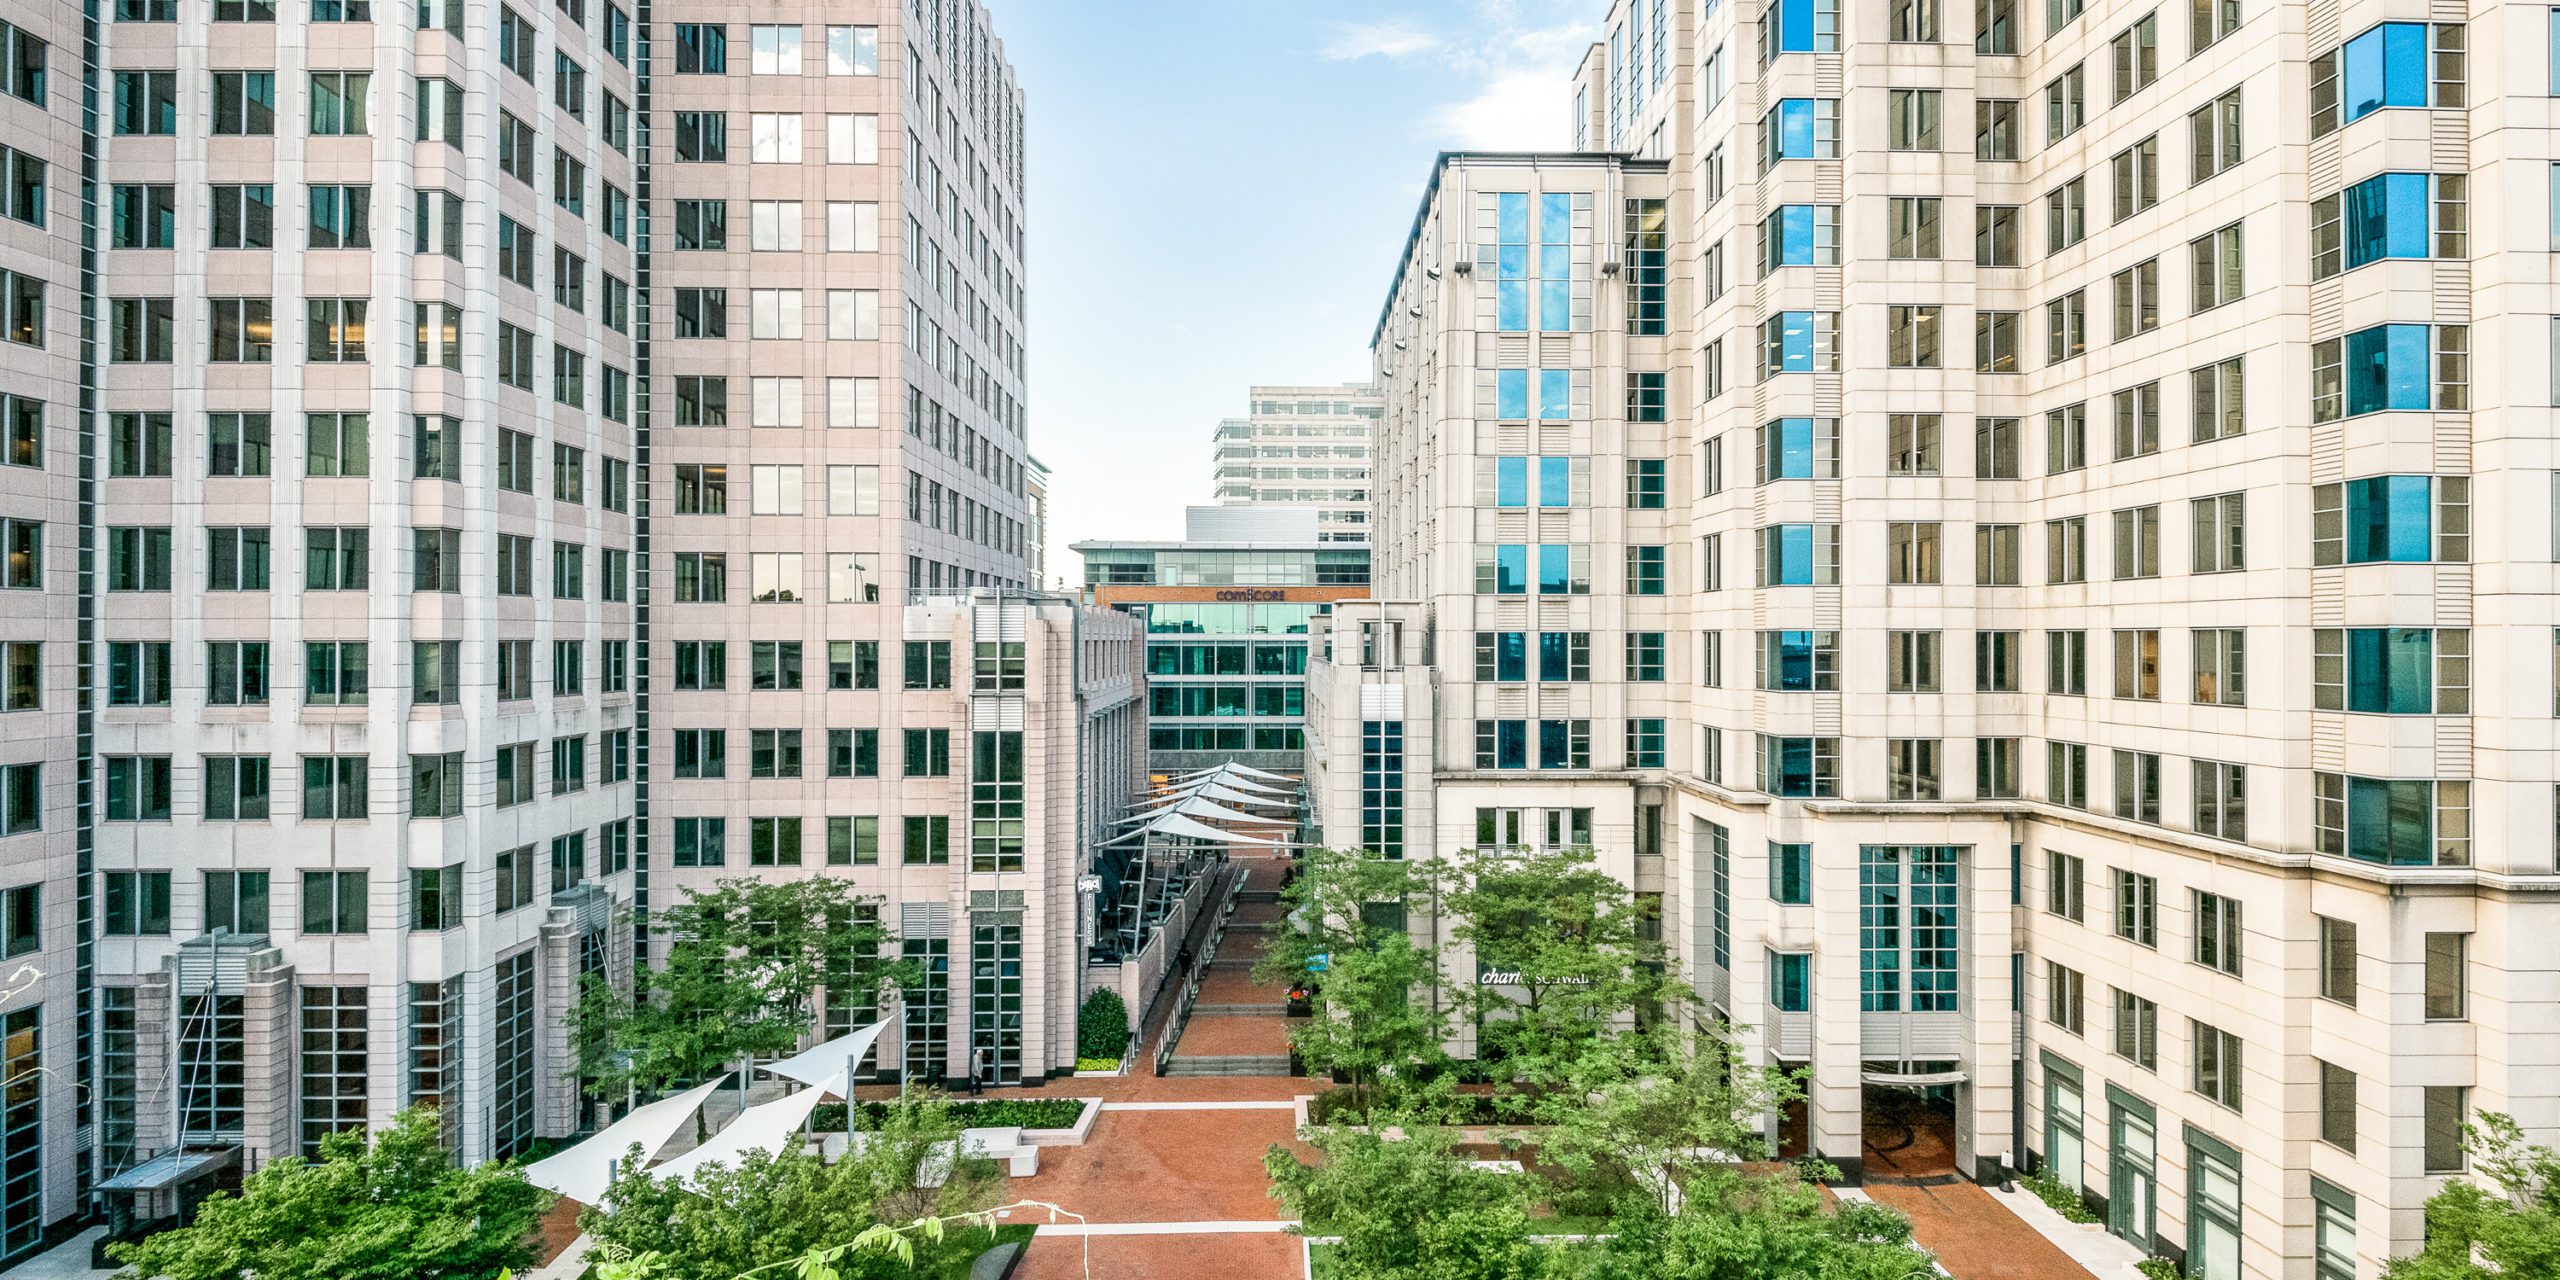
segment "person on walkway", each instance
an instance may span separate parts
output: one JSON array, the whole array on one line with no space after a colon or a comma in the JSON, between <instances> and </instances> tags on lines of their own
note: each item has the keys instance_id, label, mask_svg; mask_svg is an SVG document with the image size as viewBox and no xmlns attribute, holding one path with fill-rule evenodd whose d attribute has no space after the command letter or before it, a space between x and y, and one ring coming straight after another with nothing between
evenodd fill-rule
<instances>
[{"instance_id":1,"label":"person on walkway","mask_svg":"<svg viewBox=\"0 0 2560 1280\"><path fill-rule=\"evenodd\" d=\"M974 1048L972 1052L969 1067L969 1091L972 1096L981 1095L983 1077L986 1070L986 1055L983 1048Z\"/></svg>"}]
</instances>

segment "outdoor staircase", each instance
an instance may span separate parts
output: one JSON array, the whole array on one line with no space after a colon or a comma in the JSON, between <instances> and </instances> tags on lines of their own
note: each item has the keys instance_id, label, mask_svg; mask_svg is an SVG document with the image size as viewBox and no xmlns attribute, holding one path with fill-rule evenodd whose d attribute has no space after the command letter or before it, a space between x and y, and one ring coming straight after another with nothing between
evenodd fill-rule
<instances>
[{"instance_id":1,"label":"outdoor staircase","mask_svg":"<svg viewBox=\"0 0 2560 1280\"><path fill-rule=\"evenodd\" d=\"M1290 1058L1286 1055L1225 1055L1221 1056L1183 1055L1178 1053L1169 1060L1165 1073L1168 1077L1283 1076L1290 1074Z\"/></svg>"}]
</instances>

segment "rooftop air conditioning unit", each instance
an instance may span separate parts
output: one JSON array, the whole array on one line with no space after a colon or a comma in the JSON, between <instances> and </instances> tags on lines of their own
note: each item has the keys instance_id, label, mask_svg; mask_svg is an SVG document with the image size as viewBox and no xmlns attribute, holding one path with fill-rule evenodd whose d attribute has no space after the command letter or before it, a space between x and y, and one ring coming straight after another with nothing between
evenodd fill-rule
<instances>
[{"instance_id":1,"label":"rooftop air conditioning unit","mask_svg":"<svg viewBox=\"0 0 2560 1280\"><path fill-rule=\"evenodd\" d=\"M1470 261L1463 258L1452 264L1452 271L1461 276L1469 276L1472 272L1472 265Z\"/></svg>"}]
</instances>

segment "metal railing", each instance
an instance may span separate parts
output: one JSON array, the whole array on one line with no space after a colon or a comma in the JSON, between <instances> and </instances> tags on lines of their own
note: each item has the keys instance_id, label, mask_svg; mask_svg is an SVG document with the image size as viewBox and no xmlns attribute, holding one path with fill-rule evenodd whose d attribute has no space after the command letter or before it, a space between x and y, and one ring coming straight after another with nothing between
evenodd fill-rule
<instances>
[{"instance_id":1,"label":"metal railing","mask_svg":"<svg viewBox=\"0 0 2560 1280\"><path fill-rule=\"evenodd\" d=\"M1197 1002L1199 992L1225 934L1247 878L1242 869L1228 863L1230 878L1215 916L1215 921L1205 942L1194 954L1191 965L1184 975L1182 991L1154 1055L1153 1074L1159 1077L1166 1075L1171 1058Z\"/></svg>"}]
</instances>

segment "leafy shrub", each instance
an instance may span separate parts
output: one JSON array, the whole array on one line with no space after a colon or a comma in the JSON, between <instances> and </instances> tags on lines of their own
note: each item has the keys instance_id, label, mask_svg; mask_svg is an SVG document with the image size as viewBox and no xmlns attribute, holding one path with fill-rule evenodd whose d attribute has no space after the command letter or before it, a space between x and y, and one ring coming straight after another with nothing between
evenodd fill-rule
<instances>
[{"instance_id":1,"label":"leafy shrub","mask_svg":"<svg viewBox=\"0 0 2560 1280\"><path fill-rule=\"evenodd\" d=\"M1082 1058L1118 1058L1129 1041L1129 1014L1125 1003L1116 991L1098 988L1086 997L1079 1010L1077 1052Z\"/></svg>"},{"instance_id":2,"label":"leafy shrub","mask_svg":"<svg viewBox=\"0 0 2560 1280\"><path fill-rule=\"evenodd\" d=\"M2160 1257L2150 1257L2138 1261L2135 1265L2137 1270L2148 1280L2184 1280L2178 1265L2168 1259Z\"/></svg>"},{"instance_id":3,"label":"leafy shrub","mask_svg":"<svg viewBox=\"0 0 2560 1280\"><path fill-rule=\"evenodd\" d=\"M2065 1186L2050 1176L2042 1173L2020 1177L2019 1181L2031 1192L2068 1221L2080 1224L2095 1224L2099 1219L2086 1205L2079 1193Z\"/></svg>"}]
</instances>

